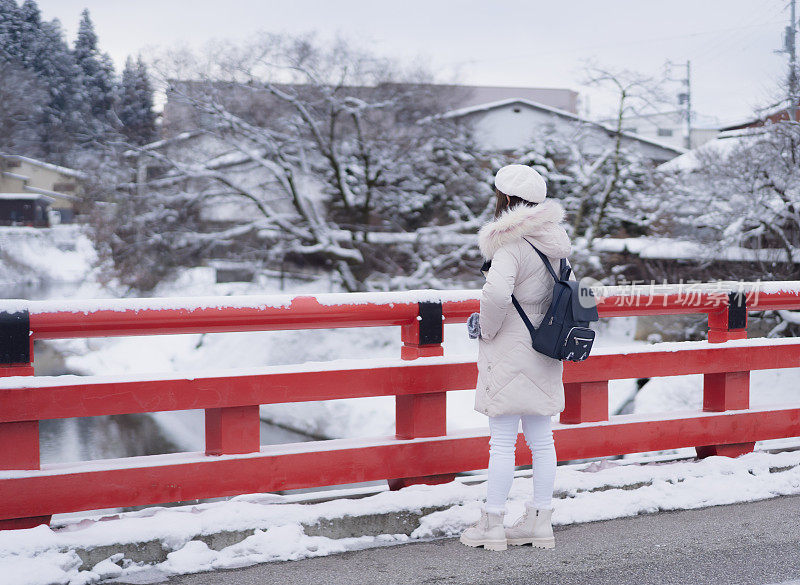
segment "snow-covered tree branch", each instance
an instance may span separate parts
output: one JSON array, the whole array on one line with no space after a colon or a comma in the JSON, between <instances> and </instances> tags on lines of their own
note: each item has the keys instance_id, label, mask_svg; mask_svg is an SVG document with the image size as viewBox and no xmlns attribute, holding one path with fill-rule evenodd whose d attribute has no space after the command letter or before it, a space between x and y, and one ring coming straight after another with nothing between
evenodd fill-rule
<instances>
[{"instance_id":1,"label":"snow-covered tree branch","mask_svg":"<svg viewBox=\"0 0 800 585\"><path fill-rule=\"evenodd\" d=\"M159 143L129 149L126 156L141 168L136 176L120 183L118 190L164 207L182 206L164 217L191 220L196 236L187 228L174 240L193 255L228 255L241 259L244 252L262 262L290 262L302 267L335 269L347 290L392 286L401 277L407 285L428 286L434 279L472 272L465 263L452 261L456 249L477 263L477 250L464 248L489 212L491 174L466 130L455 122L436 116L451 107L448 89L430 85L423 73L407 71L338 40L329 46L313 39L266 35L244 44L219 46L209 58L182 55L162 69L168 97L166 125L171 136ZM144 215L154 222L143 224L140 217L123 219L122 223L139 222L142 228L133 231L144 245L168 238L157 213ZM429 263L445 271L436 275L419 267ZM235 217L222 217L221 208L236 208ZM176 74L177 65L191 65ZM217 232L222 242L213 244Z\"/></svg>"}]
</instances>

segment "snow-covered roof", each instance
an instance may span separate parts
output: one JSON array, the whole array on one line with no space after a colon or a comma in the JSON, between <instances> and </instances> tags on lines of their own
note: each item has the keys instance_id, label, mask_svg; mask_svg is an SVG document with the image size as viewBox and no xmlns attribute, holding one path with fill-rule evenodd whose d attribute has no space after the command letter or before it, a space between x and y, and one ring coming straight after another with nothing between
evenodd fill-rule
<instances>
[{"instance_id":1,"label":"snow-covered roof","mask_svg":"<svg viewBox=\"0 0 800 585\"><path fill-rule=\"evenodd\" d=\"M751 116L745 119L740 119L734 122L729 122L721 127L722 131L736 130L762 124L772 117L779 115L784 114L788 117L789 107L784 100L783 102L761 110L762 113L756 116Z\"/></svg>"},{"instance_id":2,"label":"snow-covered roof","mask_svg":"<svg viewBox=\"0 0 800 585\"><path fill-rule=\"evenodd\" d=\"M55 198L45 195L41 194L23 193L0 193L0 200L29 200L33 201L44 200L49 202L53 202Z\"/></svg>"},{"instance_id":3,"label":"snow-covered roof","mask_svg":"<svg viewBox=\"0 0 800 585\"><path fill-rule=\"evenodd\" d=\"M760 260L769 262L786 260L786 252L782 249L773 249L769 248L755 249L736 247L729 247L721 251L711 249L708 245L699 242L657 237L637 237L635 238L598 238L593 241L593 246L596 250L611 253L620 253L627 252L643 258L656 259L707 260L713 255L714 260L747 262ZM793 263L800 263L800 252L793 253Z\"/></svg>"},{"instance_id":4,"label":"snow-covered roof","mask_svg":"<svg viewBox=\"0 0 800 585\"><path fill-rule=\"evenodd\" d=\"M588 120L570 112L521 98L511 98L449 111L441 116L447 118L456 118L500 108L515 104L521 104L527 107L550 113L569 120L597 127L611 134L615 134L616 130L611 126L598 122ZM679 154L685 153L686 149L674 146L623 130L621 135L630 139L645 143Z\"/></svg>"},{"instance_id":5,"label":"snow-covered roof","mask_svg":"<svg viewBox=\"0 0 800 585\"><path fill-rule=\"evenodd\" d=\"M35 159L19 155L0 153L0 157L7 159L15 160L48 169L63 175L79 179L86 179L87 175L80 171L73 169L49 163Z\"/></svg>"},{"instance_id":6,"label":"snow-covered roof","mask_svg":"<svg viewBox=\"0 0 800 585\"><path fill-rule=\"evenodd\" d=\"M3 176L18 180L24 181L28 181L29 177L8 171L3 171L2 174Z\"/></svg>"},{"instance_id":7,"label":"snow-covered roof","mask_svg":"<svg viewBox=\"0 0 800 585\"><path fill-rule=\"evenodd\" d=\"M657 170L664 172L687 172L695 170L700 166L703 158L709 156L725 157L738 147L764 133L764 127L758 128L748 128L743 130L722 132L714 139L704 143L698 147L658 166Z\"/></svg>"},{"instance_id":8,"label":"snow-covered roof","mask_svg":"<svg viewBox=\"0 0 800 585\"><path fill-rule=\"evenodd\" d=\"M34 193L51 197L65 199L79 202L80 198L76 196L60 192L53 191L32 186L26 185L24 190Z\"/></svg>"}]
</instances>

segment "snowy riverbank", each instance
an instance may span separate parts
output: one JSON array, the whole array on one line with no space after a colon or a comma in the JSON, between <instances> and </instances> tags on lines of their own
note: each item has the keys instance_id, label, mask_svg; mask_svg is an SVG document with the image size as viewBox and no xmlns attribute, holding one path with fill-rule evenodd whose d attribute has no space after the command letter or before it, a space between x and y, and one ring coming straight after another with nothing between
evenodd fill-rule
<instances>
[{"instance_id":1,"label":"snowy riverbank","mask_svg":"<svg viewBox=\"0 0 800 585\"><path fill-rule=\"evenodd\" d=\"M98 287L94 283L92 272L97 256L94 246L86 233L86 227L76 224L64 224L46 228L12 227L0 227L0 298L29 297L30 292L53 290L55 295L66 288L77 289L82 285L87 285L85 290L77 292L77 296L98 294ZM37 298L42 298L41 294L36 294Z\"/></svg>"}]
</instances>

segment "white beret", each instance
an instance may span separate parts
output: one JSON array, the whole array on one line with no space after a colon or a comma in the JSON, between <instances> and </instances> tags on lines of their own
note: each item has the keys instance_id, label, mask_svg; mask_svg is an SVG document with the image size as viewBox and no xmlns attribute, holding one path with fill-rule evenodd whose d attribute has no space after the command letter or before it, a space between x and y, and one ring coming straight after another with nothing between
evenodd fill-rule
<instances>
[{"instance_id":1,"label":"white beret","mask_svg":"<svg viewBox=\"0 0 800 585\"><path fill-rule=\"evenodd\" d=\"M533 203L541 203L546 198L546 183L543 177L535 170L527 165L516 164L512 164L500 168L496 174L494 183L496 188L502 193L511 196L515 196Z\"/></svg>"}]
</instances>

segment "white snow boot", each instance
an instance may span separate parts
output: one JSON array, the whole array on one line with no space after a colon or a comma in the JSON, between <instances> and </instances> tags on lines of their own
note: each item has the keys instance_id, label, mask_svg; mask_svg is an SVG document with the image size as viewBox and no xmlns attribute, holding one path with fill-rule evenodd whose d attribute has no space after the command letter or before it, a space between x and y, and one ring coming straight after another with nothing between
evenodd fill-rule
<instances>
[{"instance_id":1,"label":"white snow boot","mask_svg":"<svg viewBox=\"0 0 800 585\"><path fill-rule=\"evenodd\" d=\"M480 520L475 524L464 531L460 538L460 542L468 546L475 547L483 546L485 550L498 551L503 551L507 549L507 544L503 522L503 514L482 512Z\"/></svg>"},{"instance_id":2,"label":"white snow boot","mask_svg":"<svg viewBox=\"0 0 800 585\"><path fill-rule=\"evenodd\" d=\"M531 544L535 547L541 548L552 549L555 547L555 542L551 523L552 509L538 509L526 504L525 514L511 527L505 529L505 531L508 545L520 545Z\"/></svg>"}]
</instances>

